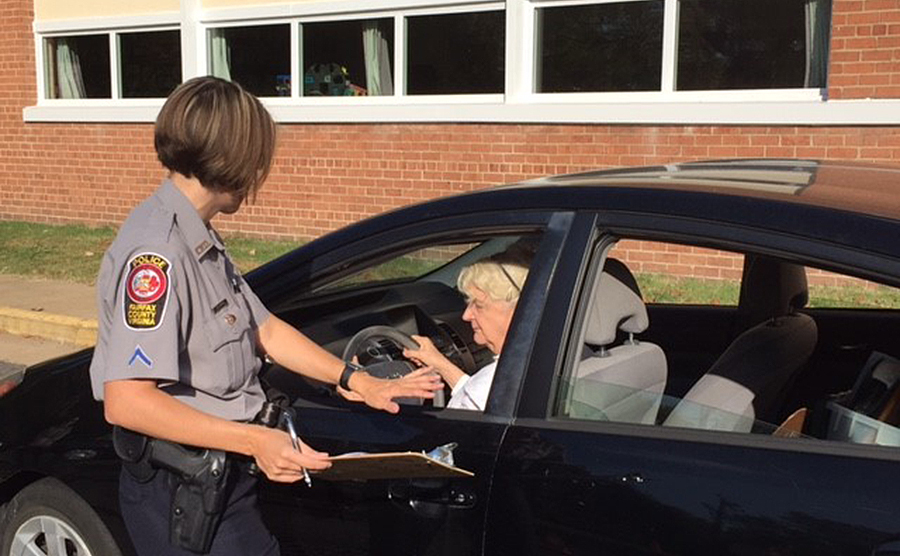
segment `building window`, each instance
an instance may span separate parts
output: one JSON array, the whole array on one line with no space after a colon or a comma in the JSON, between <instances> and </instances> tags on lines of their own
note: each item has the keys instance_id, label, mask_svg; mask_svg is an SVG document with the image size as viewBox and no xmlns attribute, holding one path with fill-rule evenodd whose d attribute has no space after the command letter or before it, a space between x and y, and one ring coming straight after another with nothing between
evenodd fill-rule
<instances>
[{"instance_id":1,"label":"building window","mask_svg":"<svg viewBox=\"0 0 900 556\"><path fill-rule=\"evenodd\" d=\"M503 93L505 77L505 13L501 11L485 11L481 12L406 17L407 39L407 95L448 94L480 94Z\"/></svg>"},{"instance_id":2,"label":"building window","mask_svg":"<svg viewBox=\"0 0 900 556\"><path fill-rule=\"evenodd\" d=\"M824 87L826 75L830 2L819 0L734 0L727 2L716 0L680 0L677 89L682 90L708 90Z\"/></svg>"},{"instance_id":3,"label":"building window","mask_svg":"<svg viewBox=\"0 0 900 556\"><path fill-rule=\"evenodd\" d=\"M661 90L664 2L659 0L559 7L538 9L536 15L537 41L539 53L536 59L536 92L550 93L571 92L655 91Z\"/></svg>"},{"instance_id":4,"label":"building window","mask_svg":"<svg viewBox=\"0 0 900 556\"><path fill-rule=\"evenodd\" d=\"M394 94L394 77L393 70L394 40L393 20L389 18L327 22L302 24L303 96L388 96Z\"/></svg>"},{"instance_id":5,"label":"building window","mask_svg":"<svg viewBox=\"0 0 900 556\"><path fill-rule=\"evenodd\" d=\"M209 30L209 69L211 75L239 83L243 88L257 96L264 97L291 96L290 24L253 26L216 28Z\"/></svg>"},{"instance_id":6,"label":"building window","mask_svg":"<svg viewBox=\"0 0 900 556\"><path fill-rule=\"evenodd\" d=\"M882 111L864 102L813 104L827 99L832 0L461 0L379 0L370 6L351 2L297 2L289 6L276 2L243 7L205 6L192 17L178 11L96 19L36 21L39 104L24 111L26 121L154 120L159 104L181 80L202 72L233 81L257 96L271 100L276 116L284 122L457 121L599 122L613 124L723 123L736 124L854 121L864 124L883 122ZM623 109L624 103L655 104L655 110ZM710 102L745 103L739 111ZM201 42L181 38L200 32ZM792 105L772 111L773 101ZM878 98L878 103L896 103L894 99Z\"/></svg>"},{"instance_id":7,"label":"building window","mask_svg":"<svg viewBox=\"0 0 900 556\"><path fill-rule=\"evenodd\" d=\"M47 98L62 99L111 98L109 38L107 34L47 38L44 42L45 70L45 92Z\"/></svg>"},{"instance_id":8,"label":"building window","mask_svg":"<svg viewBox=\"0 0 900 556\"><path fill-rule=\"evenodd\" d=\"M121 98L165 98L181 81L181 55L180 34L178 30L162 31L131 33L118 34L119 53L120 93Z\"/></svg>"}]
</instances>

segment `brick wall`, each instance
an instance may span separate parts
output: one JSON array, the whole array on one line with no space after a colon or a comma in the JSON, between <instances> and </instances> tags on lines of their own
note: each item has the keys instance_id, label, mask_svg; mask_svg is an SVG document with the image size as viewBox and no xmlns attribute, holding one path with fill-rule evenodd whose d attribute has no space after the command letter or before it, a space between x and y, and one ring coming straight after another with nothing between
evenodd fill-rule
<instances>
[{"instance_id":1,"label":"brick wall","mask_svg":"<svg viewBox=\"0 0 900 556\"><path fill-rule=\"evenodd\" d=\"M832 26L831 55L829 74L829 98L835 99L856 98L900 98L900 3L896 0L834 0Z\"/></svg>"},{"instance_id":2,"label":"brick wall","mask_svg":"<svg viewBox=\"0 0 900 556\"><path fill-rule=\"evenodd\" d=\"M786 157L863 160L900 166L900 127L843 127L516 125L369 124L365 125L283 125L275 167L258 200L237 215L216 220L221 229L269 237L311 238L358 219L398 206L435 197L543 175L606 167L651 164L721 157ZM24 124L21 109L36 102L31 0L5 0L0 6L0 195L0 219L116 225L133 206L153 190L163 174L152 151L152 126L145 124ZM900 97L900 22L899 0L835 0L831 98ZM887 83L862 87L874 77Z\"/></svg>"},{"instance_id":3,"label":"brick wall","mask_svg":"<svg viewBox=\"0 0 900 556\"><path fill-rule=\"evenodd\" d=\"M622 240L616 244L610 256L626 262L630 270L637 274L662 274L703 279L740 283L743 271L744 255L736 253L694 246L636 240ZM879 286L875 283L814 268L806 268L808 283L812 286L841 287L850 286L865 289L874 289Z\"/></svg>"}]
</instances>

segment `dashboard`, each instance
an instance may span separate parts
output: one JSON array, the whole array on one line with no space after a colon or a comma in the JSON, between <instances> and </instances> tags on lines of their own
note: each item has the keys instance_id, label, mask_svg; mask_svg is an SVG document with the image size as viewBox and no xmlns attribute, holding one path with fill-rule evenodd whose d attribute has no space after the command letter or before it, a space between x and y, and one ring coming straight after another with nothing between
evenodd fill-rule
<instances>
[{"instance_id":1,"label":"dashboard","mask_svg":"<svg viewBox=\"0 0 900 556\"><path fill-rule=\"evenodd\" d=\"M464 298L456 289L439 282L417 281L382 285L354 290L333 292L297 300L276 311L279 317L295 327L332 354L341 357L346 346L357 332L373 326L388 326L409 335L428 336L441 352L467 373L472 374L493 360L493 355L488 348L475 343L471 326L461 318L467 304ZM302 377L273 364L262 373L264 382L287 395L290 399L305 398L321 402L323 397L335 397L333 387ZM381 341L358 356L362 365L385 360L403 361L401 346L389 341Z\"/></svg>"}]
</instances>

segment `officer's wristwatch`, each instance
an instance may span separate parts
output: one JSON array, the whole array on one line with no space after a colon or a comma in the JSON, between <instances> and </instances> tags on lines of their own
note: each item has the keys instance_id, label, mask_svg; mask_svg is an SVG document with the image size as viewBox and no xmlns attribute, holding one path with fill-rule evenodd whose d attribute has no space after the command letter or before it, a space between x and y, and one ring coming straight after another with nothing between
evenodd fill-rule
<instances>
[{"instance_id":1,"label":"officer's wristwatch","mask_svg":"<svg viewBox=\"0 0 900 556\"><path fill-rule=\"evenodd\" d=\"M339 382L339 386L345 390L351 391L349 383L350 378L352 374L358 371L363 369L363 367L352 362L346 362L340 376Z\"/></svg>"}]
</instances>

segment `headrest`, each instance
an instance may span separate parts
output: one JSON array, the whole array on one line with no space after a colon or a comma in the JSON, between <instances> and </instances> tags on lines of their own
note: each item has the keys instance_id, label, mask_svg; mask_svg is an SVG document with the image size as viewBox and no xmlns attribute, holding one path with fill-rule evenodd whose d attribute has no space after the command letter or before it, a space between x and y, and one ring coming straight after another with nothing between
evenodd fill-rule
<instances>
[{"instance_id":1,"label":"headrest","mask_svg":"<svg viewBox=\"0 0 900 556\"><path fill-rule=\"evenodd\" d=\"M604 263L603 271L608 273L615 278L634 291L635 294L642 299L642 296L637 282L634 276L628 267L624 263L617 259L613 258L608 258Z\"/></svg>"},{"instance_id":2,"label":"headrest","mask_svg":"<svg viewBox=\"0 0 900 556\"><path fill-rule=\"evenodd\" d=\"M748 255L745 261L739 303L739 311L745 329L775 317L785 316L805 306L808 300L808 288L805 267L768 257Z\"/></svg>"},{"instance_id":3,"label":"headrest","mask_svg":"<svg viewBox=\"0 0 900 556\"><path fill-rule=\"evenodd\" d=\"M617 330L635 334L646 330L649 324L647 311L637 289L637 284L627 267L614 259L609 259L595 286L588 315L585 343L602 346L608 345L615 341ZM633 283L633 288L612 274L614 273Z\"/></svg>"}]
</instances>

